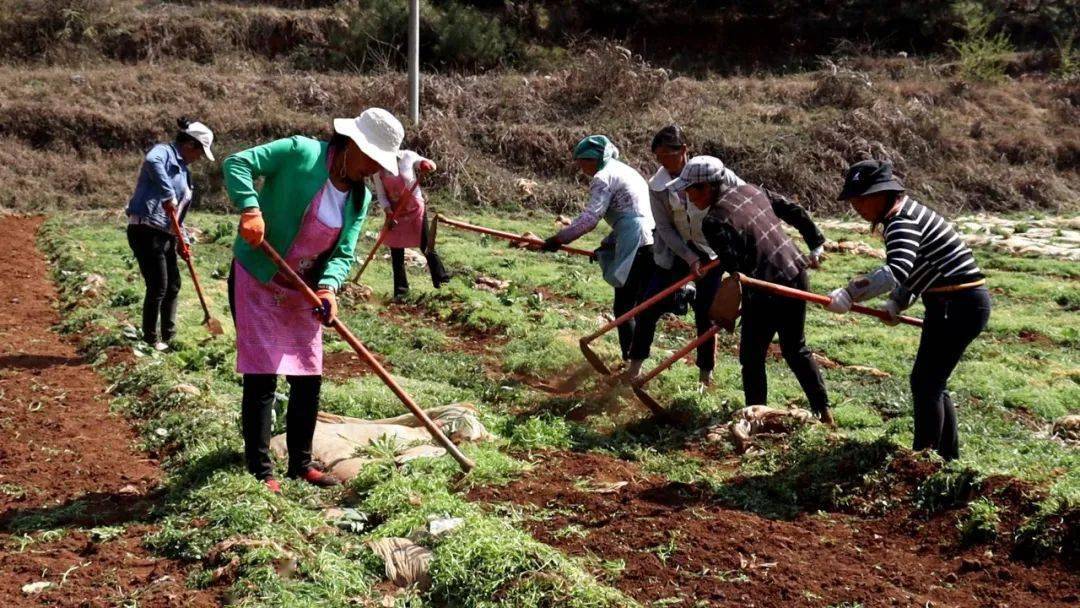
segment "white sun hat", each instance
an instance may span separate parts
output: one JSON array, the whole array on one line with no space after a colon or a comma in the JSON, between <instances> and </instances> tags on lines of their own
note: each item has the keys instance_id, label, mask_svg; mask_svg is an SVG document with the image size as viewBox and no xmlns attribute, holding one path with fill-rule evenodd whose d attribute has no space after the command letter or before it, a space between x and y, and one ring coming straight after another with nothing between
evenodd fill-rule
<instances>
[{"instance_id":1,"label":"white sun hat","mask_svg":"<svg viewBox=\"0 0 1080 608\"><path fill-rule=\"evenodd\" d=\"M404 137L404 129L400 121L384 108L369 108L355 118L340 118L334 120L334 128L337 133L348 137L354 141L361 151L377 162L382 167L394 176L398 175L398 162L399 150Z\"/></svg>"},{"instance_id":2,"label":"white sun hat","mask_svg":"<svg viewBox=\"0 0 1080 608\"><path fill-rule=\"evenodd\" d=\"M211 146L214 137L213 133L207 126L200 122L192 122L182 131L196 140L200 143L208 160L214 161L215 159L211 151Z\"/></svg>"}]
</instances>

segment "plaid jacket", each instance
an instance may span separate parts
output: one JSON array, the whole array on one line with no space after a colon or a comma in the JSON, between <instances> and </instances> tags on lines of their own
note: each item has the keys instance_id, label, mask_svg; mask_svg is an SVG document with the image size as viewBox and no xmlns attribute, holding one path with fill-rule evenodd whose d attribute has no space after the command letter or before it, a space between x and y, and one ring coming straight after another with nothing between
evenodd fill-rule
<instances>
[{"instance_id":1,"label":"plaid jacket","mask_svg":"<svg viewBox=\"0 0 1080 608\"><path fill-rule=\"evenodd\" d=\"M806 267L805 259L785 232L769 198L763 190L750 185L744 185L726 191L712 208L703 221L703 231L709 244L720 260L722 269L729 272L739 272L761 280L791 285Z\"/></svg>"}]
</instances>

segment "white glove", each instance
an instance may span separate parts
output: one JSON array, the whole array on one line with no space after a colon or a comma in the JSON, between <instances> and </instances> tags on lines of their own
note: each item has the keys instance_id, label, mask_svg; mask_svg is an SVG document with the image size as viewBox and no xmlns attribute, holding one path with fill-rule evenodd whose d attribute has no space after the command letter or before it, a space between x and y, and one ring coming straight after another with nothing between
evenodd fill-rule
<instances>
[{"instance_id":1,"label":"white glove","mask_svg":"<svg viewBox=\"0 0 1080 608\"><path fill-rule=\"evenodd\" d=\"M890 326L896 326L899 322L899 315L901 311L900 305L896 300L889 298L881 309L888 315L888 319L882 319L882 322Z\"/></svg>"},{"instance_id":2,"label":"white glove","mask_svg":"<svg viewBox=\"0 0 1080 608\"><path fill-rule=\"evenodd\" d=\"M824 254L824 247L821 245L811 250L809 254L809 264L810 268L816 269L820 267Z\"/></svg>"},{"instance_id":3,"label":"white glove","mask_svg":"<svg viewBox=\"0 0 1080 608\"><path fill-rule=\"evenodd\" d=\"M849 312L853 303L851 295L846 288L839 288L829 293L830 303L825 306L829 311L836 313L841 314Z\"/></svg>"}]
</instances>

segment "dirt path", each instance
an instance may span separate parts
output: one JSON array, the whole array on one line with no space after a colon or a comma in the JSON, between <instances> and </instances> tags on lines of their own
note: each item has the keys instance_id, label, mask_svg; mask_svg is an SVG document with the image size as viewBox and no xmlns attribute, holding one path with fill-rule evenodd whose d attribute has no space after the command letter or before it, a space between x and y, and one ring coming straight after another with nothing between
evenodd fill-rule
<instances>
[{"instance_id":1,"label":"dirt path","mask_svg":"<svg viewBox=\"0 0 1080 608\"><path fill-rule=\"evenodd\" d=\"M60 320L54 306L56 295L45 259L35 248L35 237L42 218L2 217L0 231L5 237L5 253L0 258L0 523L0 594L2 606L117 606L134 600L139 606L217 606L217 595L186 589L181 565L151 556L141 546L141 539L153 529L148 517L161 476L157 463L135 448L136 435L123 419L110 412L104 383L71 345L50 329ZM51 583L47 589L36 593L23 592L24 584Z\"/></svg>"},{"instance_id":2,"label":"dirt path","mask_svg":"<svg viewBox=\"0 0 1080 608\"><path fill-rule=\"evenodd\" d=\"M1075 606L1080 599L1080 576L1052 563L1030 568L1003 555L986 554L987 546L964 550L957 546L954 520L947 515L921 522L902 509L876 520L836 514L803 516L791 521L769 519L718 504L703 490L643 474L634 464L596 454L554 453L546 455L533 472L507 487L474 489L470 499L512 503L545 509L529 526L535 537L570 554L588 556L623 566L613 585L646 605L668 599L673 606L816 607L835 605L969 607L1028 606Z\"/></svg>"}]
</instances>

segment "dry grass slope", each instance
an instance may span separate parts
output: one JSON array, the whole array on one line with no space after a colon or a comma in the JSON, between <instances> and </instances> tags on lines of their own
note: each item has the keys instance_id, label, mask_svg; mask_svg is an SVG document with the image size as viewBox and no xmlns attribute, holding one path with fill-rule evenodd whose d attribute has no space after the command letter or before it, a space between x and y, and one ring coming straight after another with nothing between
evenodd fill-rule
<instances>
[{"instance_id":1,"label":"dry grass slope","mask_svg":"<svg viewBox=\"0 0 1080 608\"><path fill-rule=\"evenodd\" d=\"M671 75L616 46L603 44L572 49L570 65L529 72L500 70L477 75L435 74L424 80L424 125L409 131L408 145L438 159L444 169L433 185L456 204L569 210L581 203L583 189L569 162L569 149L579 137L600 131L612 137L632 164L651 172L647 145L655 129L674 121L686 127L698 151L718 155L744 177L793 194L817 212L833 212L840 173L848 162L867 156L892 159L918 195L930 204L951 210L1076 212L1080 204L1080 82L1030 74L999 83L970 84L956 77L955 67L936 61L900 58L825 61L817 72L699 79ZM174 118L180 114L201 118L216 130L221 155L260 141L298 133L324 137L330 118L374 105L405 113L405 77L397 72L360 73L338 70L339 63L321 61L347 29L340 3L286 0L265 5L230 2L144 4L95 0L49 0L31 5L21 0L0 0L9 9L0 21L0 121L0 177L8 186L0 196L0 206L16 208L120 207L129 194L142 149L168 136ZM197 170L204 207L225 206L216 169Z\"/></svg>"}]
</instances>

